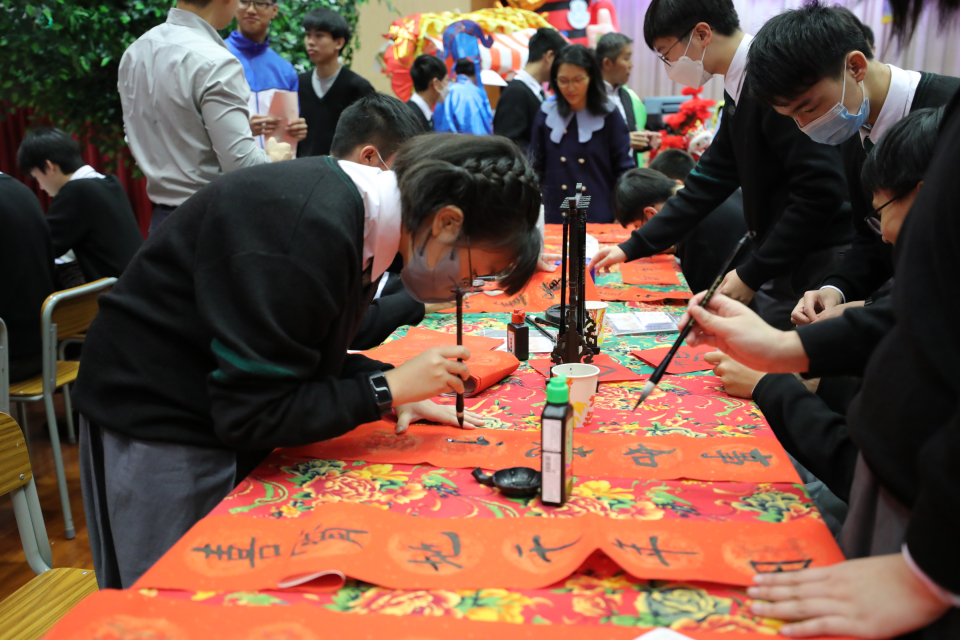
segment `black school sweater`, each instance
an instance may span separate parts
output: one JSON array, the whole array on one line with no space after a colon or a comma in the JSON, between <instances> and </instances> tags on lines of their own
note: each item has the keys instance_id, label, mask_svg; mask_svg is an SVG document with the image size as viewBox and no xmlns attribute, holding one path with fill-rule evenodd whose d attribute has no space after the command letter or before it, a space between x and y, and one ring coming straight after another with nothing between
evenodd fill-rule
<instances>
[{"instance_id":1,"label":"black school sweater","mask_svg":"<svg viewBox=\"0 0 960 640\"><path fill-rule=\"evenodd\" d=\"M313 70L300 74L298 92L301 117L305 119L308 127L307 136L297 144L297 158L329 154L336 126L343 111L354 102L367 95L374 94L375 90L367 80L343 66L336 79L327 92L321 99L313 89L312 78Z\"/></svg>"},{"instance_id":2,"label":"black school sweater","mask_svg":"<svg viewBox=\"0 0 960 640\"><path fill-rule=\"evenodd\" d=\"M540 98L532 92L528 86L520 80L514 79L503 90L498 100L493 122L493 134L511 138L525 153L530 143L533 123L542 104Z\"/></svg>"},{"instance_id":3,"label":"black school sweater","mask_svg":"<svg viewBox=\"0 0 960 640\"><path fill-rule=\"evenodd\" d=\"M95 424L140 439L250 451L301 445L341 435L362 423L380 419L368 378L369 372L391 367L346 351L376 286L362 284L363 202L353 182L330 157L319 157L257 166L228 174L201 189L147 240L110 294L100 297L100 311L88 334L75 395L78 410Z\"/></svg>"},{"instance_id":4,"label":"black school sweater","mask_svg":"<svg viewBox=\"0 0 960 640\"><path fill-rule=\"evenodd\" d=\"M685 181L685 187L667 201L663 209L620 246L630 261L653 255L675 244L741 186L744 215L749 228L757 233L755 249L749 259L735 270L747 286L756 291L766 282L791 272L803 257L814 250L850 243L853 235L846 199L847 189L839 153L835 147L815 143L799 129L794 121L759 103L750 94L750 77L745 76L739 104L726 94L720 127L713 142Z\"/></svg>"},{"instance_id":5,"label":"black school sweater","mask_svg":"<svg viewBox=\"0 0 960 640\"><path fill-rule=\"evenodd\" d=\"M853 223L856 235L851 247L844 255L840 267L826 278L823 284L832 286L842 291L847 302L864 300L893 275L893 250L891 245L883 242L882 238L869 227L865 220L872 210L872 196L863 193L861 173L867 154L858 133L840 145L849 191ZM960 79L925 72L921 72L921 79L918 85L910 108L910 112L924 108L936 108L947 104L960 87Z\"/></svg>"},{"instance_id":6,"label":"black school sweater","mask_svg":"<svg viewBox=\"0 0 960 640\"><path fill-rule=\"evenodd\" d=\"M878 347L869 364L862 391L850 407L849 429L867 464L886 489L912 510L905 541L915 561L935 582L954 593L960 593L960 547L956 543L960 522L960 376L956 373L960 355L960 332L956 331L960 310L960 151L960 95L955 95L946 111L937 149L917 198L899 234L895 255L897 277L893 294L896 325Z\"/></svg>"},{"instance_id":7,"label":"black school sweater","mask_svg":"<svg viewBox=\"0 0 960 640\"><path fill-rule=\"evenodd\" d=\"M74 180L66 183L52 200L47 217L55 254L59 256L73 248L85 279L89 282L106 277L119 277L143 242L135 216L123 187L114 175L103 177Z\"/></svg>"},{"instance_id":8,"label":"black school sweater","mask_svg":"<svg viewBox=\"0 0 960 640\"><path fill-rule=\"evenodd\" d=\"M0 174L0 317L7 326L10 359L40 355L42 350L41 335L41 308L45 299L54 292L54 256L49 233L40 204L33 192L19 181L5 174Z\"/></svg>"}]
</instances>

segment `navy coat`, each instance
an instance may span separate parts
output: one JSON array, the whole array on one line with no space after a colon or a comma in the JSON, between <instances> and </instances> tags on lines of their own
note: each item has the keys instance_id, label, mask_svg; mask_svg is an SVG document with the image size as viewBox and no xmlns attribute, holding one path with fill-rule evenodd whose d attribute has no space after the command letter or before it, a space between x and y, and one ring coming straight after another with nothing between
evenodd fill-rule
<instances>
[{"instance_id":1,"label":"navy coat","mask_svg":"<svg viewBox=\"0 0 960 640\"><path fill-rule=\"evenodd\" d=\"M603 116L593 115L585 109L566 118L559 116L556 100L551 100L543 104L534 121L528 152L540 177L546 223L562 223L560 208L564 198L572 196L577 183L582 183L591 199L587 222L614 223L612 203L614 189L619 176L637 165L630 154L629 133L626 125L618 110L614 109Z\"/></svg>"}]
</instances>

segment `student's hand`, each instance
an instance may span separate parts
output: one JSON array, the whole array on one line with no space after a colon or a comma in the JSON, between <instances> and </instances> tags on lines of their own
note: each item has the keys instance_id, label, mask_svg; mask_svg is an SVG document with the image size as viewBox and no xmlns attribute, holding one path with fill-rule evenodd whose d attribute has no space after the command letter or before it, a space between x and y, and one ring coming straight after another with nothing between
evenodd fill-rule
<instances>
[{"instance_id":1,"label":"student's hand","mask_svg":"<svg viewBox=\"0 0 960 640\"><path fill-rule=\"evenodd\" d=\"M308 128L305 118L297 118L289 123L286 129L286 134L297 140L302 140L306 137Z\"/></svg>"},{"instance_id":2,"label":"student's hand","mask_svg":"<svg viewBox=\"0 0 960 640\"><path fill-rule=\"evenodd\" d=\"M774 373L785 372L806 372L809 367L809 361L799 337L795 331L786 332L776 329L768 324L746 306L718 293L712 297L706 308L699 306L706 292L701 292L691 300L687 312L681 320L680 327L684 327L692 314L696 322L688 337L688 344L693 346L704 344L716 347L739 362L755 370Z\"/></svg>"},{"instance_id":3,"label":"student's hand","mask_svg":"<svg viewBox=\"0 0 960 640\"><path fill-rule=\"evenodd\" d=\"M651 136L650 143L651 149L660 149L662 142L662 138L660 132L651 132Z\"/></svg>"},{"instance_id":4,"label":"student's hand","mask_svg":"<svg viewBox=\"0 0 960 640\"><path fill-rule=\"evenodd\" d=\"M539 260L537 270L544 272L553 272L557 270L557 265L553 263L563 257L559 254L553 254L541 253Z\"/></svg>"},{"instance_id":5,"label":"student's hand","mask_svg":"<svg viewBox=\"0 0 960 640\"><path fill-rule=\"evenodd\" d=\"M395 408L398 417L398 421L395 434L400 435L407 431L411 423L419 421L426 421L455 426L459 426L456 415L456 410L454 406L446 405L438 405L430 400L428 400L401 405ZM484 426L484 421L481 415L468 411L464 411L464 430Z\"/></svg>"},{"instance_id":6,"label":"student's hand","mask_svg":"<svg viewBox=\"0 0 960 640\"><path fill-rule=\"evenodd\" d=\"M754 602L750 611L755 615L795 622L780 628L780 635L796 638L835 635L869 639L893 638L928 625L943 615L949 606L932 593L910 568L901 553L847 561L827 567L791 572L761 574L754 577L755 585L747 590L748 596L769 602Z\"/></svg>"},{"instance_id":7,"label":"student's hand","mask_svg":"<svg viewBox=\"0 0 960 640\"><path fill-rule=\"evenodd\" d=\"M651 142L654 137L653 132L645 130L633 131L629 133L630 139L630 147L635 150L645 150L651 146Z\"/></svg>"},{"instance_id":8,"label":"student's hand","mask_svg":"<svg viewBox=\"0 0 960 640\"><path fill-rule=\"evenodd\" d=\"M841 316L846 309L860 307L864 306L864 301L855 301L847 303L841 304L832 307L818 314L815 322L819 322L825 320Z\"/></svg>"},{"instance_id":9,"label":"student's hand","mask_svg":"<svg viewBox=\"0 0 960 640\"><path fill-rule=\"evenodd\" d=\"M729 272L724 278L717 292L744 304L749 304L752 300L756 292L746 285L740 278L735 269Z\"/></svg>"},{"instance_id":10,"label":"student's hand","mask_svg":"<svg viewBox=\"0 0 960 640\"><path fill-rule=\"evenodd\" d=\"M466 363L458 362L456 358L470 359L470 351L463 346L445 346L430 348L396 368L385 372L385 376L393 398L393 407L428 399L448 392L459 393L464 392L464 380L468 379L470 374Z\"/></svg>"},{"instance_id":11,"label":"student's hand","mask_svg":"<svg viewBox=\"0 0 960 640\"><path fill-rule=\"evenodd\" d=\"M274 131L281 118L265 115L253 115L250 119L250 125L253 136L268 135Z\"/></svg>"},{"instance_id":12,"label":"student's hand","mask_svg":"<svg viewBox=\"0 0 960 640\"><path fill-rule=\"evenodd\" d=\"M742 398L751 399L753 390L765 374L750 368L738 362L729 356L721 352L704 353L704 360L710 364L714 365L714 373L721 378L725 390L729 395Z\"/></svg>"},{"instance_id":13,"label":"student's hand","mask_svg":"<svg viewBox=\"0 0 960 640\"><path fill-rule=\"evenodd\" d=\"M587 266L587 270L594 271L608 272L613 265L625 262L627 261L627 257L623 251L617 246L601 247Z\"/></svg>"},{"instance_id":14,"label":"student's hand","mask_svg":"<svg viewBox=\"0 0 960 640\"><path fill-rule=\"evenodd\" d=\"M817 321L818 314L839 305L844 301L842 295L838 290L830 288L807 291L791 313L791 320L797 327Z\"/></svg>"},{"instance_id":15,"label":"student's hand","mask_svg":"<svg viewBox=\"0 0 960 640\"><path fill-rule=\"evenodd\" d=\"M278 142L273 136L266 138L264 149L268 156L271 162L277 162L289 160L293 158L293 151L291 145L285 142Z\"/></svg>"}]
</instances>

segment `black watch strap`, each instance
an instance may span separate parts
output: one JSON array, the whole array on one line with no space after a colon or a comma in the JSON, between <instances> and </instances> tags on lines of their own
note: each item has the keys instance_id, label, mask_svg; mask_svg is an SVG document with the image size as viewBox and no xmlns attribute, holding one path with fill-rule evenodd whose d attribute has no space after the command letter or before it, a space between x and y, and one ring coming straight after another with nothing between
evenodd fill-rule
<instances>
[{"instance_id":1,"label":"black watch strap","mask_svg":"<svg viewBox=\"0 0 960 640\"><path fill-rule=\"evenodd\" d=\"M385 415L391 411L393 407L393 398L386 378L383 372L378 371L370 375L369 381L381 415Z\"/></svg>"}]
</instances>

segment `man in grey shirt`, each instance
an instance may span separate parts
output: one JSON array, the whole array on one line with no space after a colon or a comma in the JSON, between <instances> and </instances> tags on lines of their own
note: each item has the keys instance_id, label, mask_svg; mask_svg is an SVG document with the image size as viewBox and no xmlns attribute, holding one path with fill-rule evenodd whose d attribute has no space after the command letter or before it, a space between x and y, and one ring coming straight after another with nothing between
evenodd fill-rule
<instances>
[{"instance_id":1,"label":"man in grey shirt","mask_svg":"<svg viewBox=\"0 0 960 640\"><path fill-rule=\"evenodd\" d=\"M260 150L251 132L247 102L250 91L240 61L229 51L216 31L228 25L236 13L238 0L178 0L177 7L170 10L166 22L148 31L128 48L121 59L118 82L127 141L134 157L147 179L147 192L155 207L150 228L151 232L180 204L206 184L222 174L246 167L291 157L289 145L283 143Z\"/></svg>"}]
</instances>

